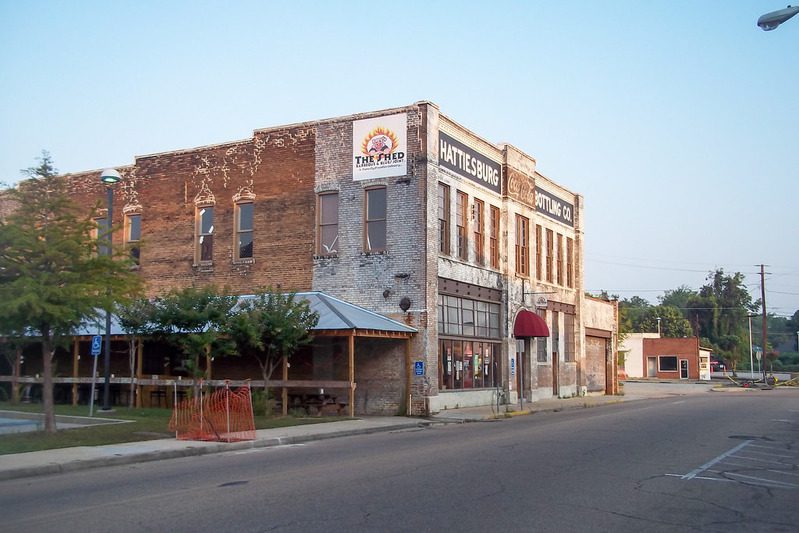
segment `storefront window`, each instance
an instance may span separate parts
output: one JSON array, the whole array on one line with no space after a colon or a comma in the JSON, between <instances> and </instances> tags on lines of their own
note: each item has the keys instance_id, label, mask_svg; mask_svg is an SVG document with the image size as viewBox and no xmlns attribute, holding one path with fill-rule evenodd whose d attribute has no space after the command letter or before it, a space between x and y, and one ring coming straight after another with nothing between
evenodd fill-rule
<instances>
[{"instance_id":1,"label":"storefront window","mask_svg":"<svg viewBox=\"0 0 799 533\"><path fill-rule=\"evenodd\" d=\"M441 340L440 345L440 359L439 366L440 386L442 390L487 388L496 386L495 380L496 366L496 353L499 353L499 345L493 343L473 341Z\"/></svg>"},{"instance_id":2,"label":"storefront window","mask_svg":"<svg viewBox=\"0 0 799 533\"><path fill-rule=\"evenodd\" d=\"M475 389L495 386L495 375L497 371L497 355L501 351L499 342L489 342L478 339L499 339L499 328L500 308L499 304L444 295L439 295L438 318L439 336L457 335L474 339L441 339L439 345L439 382L442 390Z\"/></svg>"}]
</instances>

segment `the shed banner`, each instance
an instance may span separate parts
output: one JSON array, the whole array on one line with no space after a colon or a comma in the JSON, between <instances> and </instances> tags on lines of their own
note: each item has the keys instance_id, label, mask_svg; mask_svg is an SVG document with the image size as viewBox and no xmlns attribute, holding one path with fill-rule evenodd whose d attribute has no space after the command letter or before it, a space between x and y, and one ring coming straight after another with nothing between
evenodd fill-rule
<instances>
[{"instance_id":1,"label":"the shed banner","mask_svg":"<svg viewBox=\"0 0 799 533\"><path fill-rule=\"evenodd\" d=\"M353 121L353 181L384 177L403 176L407 174L407 118L405 113L400 114Z\"/></svg>"}]
</instances>

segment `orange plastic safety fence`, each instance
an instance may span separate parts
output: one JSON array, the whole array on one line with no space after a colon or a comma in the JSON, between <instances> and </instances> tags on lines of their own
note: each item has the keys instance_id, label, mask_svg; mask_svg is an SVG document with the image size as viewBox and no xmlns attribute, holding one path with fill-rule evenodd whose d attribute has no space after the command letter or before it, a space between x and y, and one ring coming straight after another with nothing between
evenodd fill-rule
<instances>
[{"instance_id":1,"label":"orange plastic safety fence","mask_svg":"<svg viewBox=\"0 0 799 533\"><path fill-rule=\"evenodd\" d=\"M255 439L255 430L250 389L248 384L234 391L227 385L223 388L211 393L204 392L201 383L199 396L181 401L175 404L169 426L171 430L176 432L176 437L181 440L193 440L230 442Z\"/></svg>"}]
</instances>

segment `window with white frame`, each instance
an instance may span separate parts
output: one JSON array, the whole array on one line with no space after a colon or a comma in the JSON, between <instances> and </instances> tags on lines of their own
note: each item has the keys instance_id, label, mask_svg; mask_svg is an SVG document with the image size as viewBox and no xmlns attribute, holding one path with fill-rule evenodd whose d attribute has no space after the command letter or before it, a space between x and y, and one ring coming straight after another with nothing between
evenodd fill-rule
<instances>
[{"instance_id":1,"label":"window with white frame","mask_svg":"<svg viewBox=\"0 0 799 533\"><path fill-rule=\"evenodd\" d=\"M323 256L334 255L338 254L338 247L339 195L337 191L320 193L318 197L317 255Z\"/></svg>"},{"instance_id":2,"label":"window with white frame","mask_svg":"<svg viewBox=\"0 0 799 533\"><path fill-rule=\"evenodd\" d=\"M235 230L236 236L235 259L240 260L253 258L254 235L254 203L250 201L246 202L238 202L235 206Z\"/></svg>"},{"instance_id":3,"label":"window with white frame","mask_svg":"<svg viewBox=\"0 0 799 533\"><path fill-rule=\"evenodd\" d=\"M135 265L140 265L140 243L142 234L141 219L141 213L132 213L125 216L125 242L129 251L131 259Z\"/></svg>"},{"instance_id":4,"label":"window with white frame","mask_svg":"<svg viewBox=\"0 0 799 533\"><path fill-rule=\"evenodd\" d=\"M377 252L386 250L387 212L387 200L386 187L369 188L365 192L365 205L364 252Z\"/></svg>"},{"instance_id":5,"label":"window with white frame","mask_svg":"<svg viewBox=\"0 0 799 533\"><path fill-rule=\"evenodd\" d=\"M209 263L213 261L214 220L214 205L206 205L204 206L197 206L196 210L195 253L195 258L198 263Z\"/></svg>"}]
</instances>

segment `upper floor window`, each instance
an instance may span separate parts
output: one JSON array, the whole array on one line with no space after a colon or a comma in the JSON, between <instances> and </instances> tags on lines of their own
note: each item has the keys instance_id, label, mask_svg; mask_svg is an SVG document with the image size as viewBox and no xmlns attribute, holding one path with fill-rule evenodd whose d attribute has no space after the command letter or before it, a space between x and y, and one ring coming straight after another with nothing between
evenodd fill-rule
<instances>
[{"instance_id":1,"label":"upper floor window","mask_svg":"<svg viewBox=\"0 0 799 533\"><path fill-rule=\"evenodd\" d=\"M516 269L517 274L523 276L529 276L529 219L517 214L516 217L516 243L515 247Z\"/></svg>"},{"instance_id":2,"label":"upper floor window","mask_svg":"<svg viewBox=\"0 0 799 533\"><path fill-rule=\"evenodd\" d=\"M254 202L240 202L235 205L236 238L235 259L249 259L253 258L254 229Z\"/></svg>"},{"instance_id":3,"label":"upper floor window","mask_svg":"<svg viewBox=\"0 0 799 533\"><path fill-rule=\"evenodd\" d=\"M563 268L564 264L563 257L563 237L561 234L557 234L556 248L557 272L557 285L563 285Z\"/></svg>"},{"instance_id":4,"label":"upper floor window","mask_svg":"<svg viewBox=\"0 0 799 533\"><path fill-rule=\"evenodd\" d=\"M197 262L211 262L213 259L213 243L214 221L214 207L210 205L196 208L196 227L195 258Z\"/></svg>"},{"instance_id":5,"label":"upper floor window","mask_svg":"<svg viewBox=\"0 0 799 533\"><path fill-rule=\"evenodd\" d=\"M542 280L542 249L543 245L542 238L543 240L542 226L537 224L535 228L536 234L536 279L540 281Z\"/></svg>"},{"instance_id":6,"label":"upper floor window","mask_svg":"<svg viewBox=\"0 0 799 533\"><path fill-rule=\"evenodd\" d=\"M386 249L387 215L387 196L385 187L366 189L365 227L364 236L365 237L364 250L368 252L382 251Z\"/></svg>"},{"instance_id":7,"label":"upper floor window","mask_svg":"<svg viewBox=\"0 0 799 533\"><path fill-rule=\"evenodd\" d=\"M317 239L317 255L334 255L338 253L338 242L339 196L337 192L326 192L318 195L318 216Z\"/></svg>"},{"instance_id":8,"label":"upper floor window","mask_svg":"<svg viewBox=\"0 0 799 533\"><path fill-rule=\"evenodd\" d=\"M457 257L464 260L468 259L467 238L467 213L468 195L460 191L457 191L456 214L457 238Z\"/></svg>"},{"instance_id":9,"label":"upper floor window","mask_svg":"<svg viewBox=\"0 0 799 533\"><path fill-rule=\"evenodd\" d=\"M500 268L499 259L499 246L500 224L500 209L492 205L490 209L489 251L491 268L498 269Z\"/></svg>"},{"instance_id":10,"label":"upper floor window","mask_svg":"<svg viewBox=\"0 0 799 533\"><path fill-rule=\"evenodd\" d=\"M109 234L109 226L107 217L99 217L94 219L94 227L92 230L92 237L97 243L97 253L100 255L107 255L109 250L108 246Z\"/></svg>"},{"instance_id":11,"label":"upper floor window","mask_svg":"<svg viewBox=\"0 0 799 533\"><path fill-rule=\"evenodd\" d=\"M574 250L573 239L567 237L566 244L566 281L567 287L572 288L574 287L574 279L573 256Z\"/></svg>"},{"instance_id":12,"label":"upper floor window","mask_svg":"<svg viewBox=\"0 0 799 533\"><path fill-rule=\"evenodd\" d=\"M440 182L438 185L438 209L439 231L439 252L448 255L451 253L450 242L450 187Z\"/></svg>"},{"instance_id":13,"label":"upper floor window","mask_svg":"<svg viewBox=\"0 0 799 533\"><path fill-rule=\"evenodd\" d=\"M128 246L131 258L135 265L140 265L140 257L141 225L141 214L129 214L125 216L125 241Z\"/></svg>"},{"instance_id":14,"label":"upper floor window","mask_svg":"<svg viewBox=\"0 0 799 533\"><path fill-rule=\"evenodd\" d=\"M475 259L478 264L485 264L485 248L484 229L485 205L483 201L475 198L473 209L474 232L475 250Z\"/></svg>"},{"instance_id":15,"label":"upper floor window","mask_svg":"<svg viewBox=\"0 0 799 533\"><path fill-rule=\"evenodd\" d=\"M553 281L553 271L554 237L554 232L550 229L546 229L546 281L552 283Z\"/></svg>"}]
</instances>

